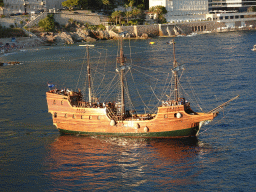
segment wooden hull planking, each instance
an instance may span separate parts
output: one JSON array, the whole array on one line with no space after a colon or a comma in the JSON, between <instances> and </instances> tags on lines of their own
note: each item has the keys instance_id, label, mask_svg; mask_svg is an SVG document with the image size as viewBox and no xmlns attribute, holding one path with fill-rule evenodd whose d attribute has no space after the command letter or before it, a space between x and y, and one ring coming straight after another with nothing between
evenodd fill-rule
<instances>
[{"instance_id":1,"label":"wooden hull planking","mask_svg":"<svg viewBox=\"0 0 256 192\"><path fill-rule=\"evenodd\" d=\"M214 113L209 113L187 114L184 109L184 105L171 106L165 107L158 107L158 113L151 119L141 120L143 115L123 120L124 121L114 121L107 113L106 108L89 108L72 106L68 100L68 96L47 92L46 95L48 107L48 112L52 114L53 124L58 128L61 133L68 134L93 135L119 136L136 137L185 137L196 136L198 133L202 124L199 122L210 121L217 115ZM177 118L177 113L181 113L181 117Z\"/></svg>"}]
</instances>

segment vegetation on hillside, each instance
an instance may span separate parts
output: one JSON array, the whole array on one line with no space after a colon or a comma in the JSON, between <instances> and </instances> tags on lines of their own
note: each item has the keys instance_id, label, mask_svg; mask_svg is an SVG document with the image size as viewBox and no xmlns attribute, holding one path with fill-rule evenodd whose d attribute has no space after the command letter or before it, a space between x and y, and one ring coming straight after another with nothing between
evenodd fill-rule
<instances>
[{"instance_id":1,"label":"vegetation on hillside","mask_svg":"<svg viewBox=\"0 0 256 192\"><path fill-rule=\"evenodd\" d=\"M158 24L159 23L165 23L166 21L166 20L164 16L167 12L166 8L164 6L160 6L160 5L158 6L154 6L149 9L149 12L151 12L157 15Z\"/></svg>"},{"instance_id":2,"label":"vegetation on hillside","mask_svg":"<svg viewBox=\"0 0 256 192\"><path fill-rule=\"evenodd\" d=\"M19 37L25 37L26 35L22 29L18 28L8 28L2 27L0 24L0 38L4 38Z\"/></svg>"},{"instance_id":3,"label":"vegetation on hillside","mask_svg":"<svg viewBox=\"0 0 256 192\"><path fill-rule=\"evenodd\" d=\"M3 0L0 0L0 7L4 7L4 5Z\"/></svg>"},{"instance_id":4,"label":"vegetation on hillside","mask_svg":"<svg viewBox=\"0 0 256 192\"><path fill-rule=\"evenodd\" d=\"M256 12L256 6L251 6L253 7L249 7L247 10L247 12Z\"/></svg>"},{"instance_id":5,"label":"vegetation on hillside","mask_svg":"<svg viewBox=\"0 0 256 192\"><path fill-rule=\"evenodd\" d=\"M47 17L39 21L38 25L40 25L38 26L44 29L44 30L48 32L53 31L54 31L55 28L54 15L50 14L52 15L47 15Z\"/></svg>"},{"instance_id":6,"label":"vegetation on hillside","mask_svg":"<svg viewBox=\"0 0 256 192\"><path fill-rule=\"evenodd\" d=\"M105 12L110 12L119 5L130 4L131 6L131 4L141 9L148 9L149 3L147 0L122 0L124 1L116 0L67 0L61 3L64 7L68 7L70 10L75 8L89 10L102 10Z\"/></svg>"}]
</instances>

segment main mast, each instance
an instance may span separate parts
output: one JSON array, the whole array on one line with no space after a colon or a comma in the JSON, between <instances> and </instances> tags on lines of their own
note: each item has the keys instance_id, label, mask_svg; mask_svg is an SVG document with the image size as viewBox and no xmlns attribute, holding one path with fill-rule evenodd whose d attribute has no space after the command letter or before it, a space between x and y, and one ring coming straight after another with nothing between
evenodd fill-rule
<instances>
[{"instance_id":1,"label":"main mast","mask_svg":"<svg viewBox=\"0 0 256 192\"><path fill-rule=\"evenodd\" d=\"M124 92L124 71L125 67L123 66L125 66L124 62L125 64L125 59L123 51L123 39L124 38L120 37L120 58L119 56L118 60L120 64L120 85L121 93L120 114L120 118L123 119L125 115L125 109Z\"/></svg>"}]
</instances>

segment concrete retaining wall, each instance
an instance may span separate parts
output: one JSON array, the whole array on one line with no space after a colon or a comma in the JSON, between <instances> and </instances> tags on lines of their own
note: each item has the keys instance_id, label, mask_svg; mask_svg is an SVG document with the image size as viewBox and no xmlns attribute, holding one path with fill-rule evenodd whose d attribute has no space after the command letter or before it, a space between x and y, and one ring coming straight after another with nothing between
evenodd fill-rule
<instances>
[{"instance_id":1,"label":"concrete retaining wall","mask_svg":"<svg viewBox=\"0 0 256 192\"><path fill-rule=\"evenodd\" d=\"M89 23L91 25L99 25L101 22L100 17L97 15L91 14L85 15L87 14L69 14L57 13L53 15L55 16L54 17L55 21L59 23L60 25L64 25L68 23L69 19L71 19L75 21L77 21L81 23Z\"/></svg>"},{"instance_id":2,"label":"concrete retaining wall","mask_svg":"<svg viewBox=\"0 0 256 192\"><path fill-rule=\"evenodd\" d=\"M0 18L0 25L3 27L9 28L12 24L13 25L15 26L15 22L14 19L10 18Z\"/></svg>"},{"instance_id":3,"label":"concrete retaining wall","mask_svg":"<svg viewBox=\"0 0 256 192\"><path fill-rule=\"evenodd\" d=\"M227 27L226 23L220 22L222 23L219 23L215 21L206 21L202 22L192 22L188 23L170 24L164 24L148 25L128 26L119 26L115 28L120 32L126 31L131 34L133 34L137 37L142 35L144 33L151 35L150 34L158 36L171 36L181 34L185 34L187 35L194 32L199 33L215 32L219 32L220 27L221 28L227 28ZM253 21L246 21L245 24L247 29L256 29L256 19ZM240 29L239 27L242 25L241 22L235 22L235 29Z\"/></svg>"}]
</instances>

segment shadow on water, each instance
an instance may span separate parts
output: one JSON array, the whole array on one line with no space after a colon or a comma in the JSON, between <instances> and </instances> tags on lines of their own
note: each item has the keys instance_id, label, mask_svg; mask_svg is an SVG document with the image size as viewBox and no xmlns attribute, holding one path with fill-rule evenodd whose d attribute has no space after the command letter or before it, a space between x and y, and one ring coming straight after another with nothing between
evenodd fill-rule
<instances>
[{"instance_id":1,"label":"shadow on water","mask_svg":"<svg viewBox=\"0 0 256 192\"><path fill-rule=\"evenodd\" d=\"M197 138L175 139L155 139L108 137L91 137L69 136L59 136L49 147L50 152L45 161L49 167L51 180L54 183L62 183L62 186L56 186L57 191L71 186L79 190L84 189L90 190L94 189L107 190L119 187L127 189L134 187L131 189L150 189L150 185L167 185L171 183L174 185L181 185L194 184L192 177L199 173L192 173L191 168L196 167L196 160L201 152L200 142Z\"/></svg>"}]
</instances>

